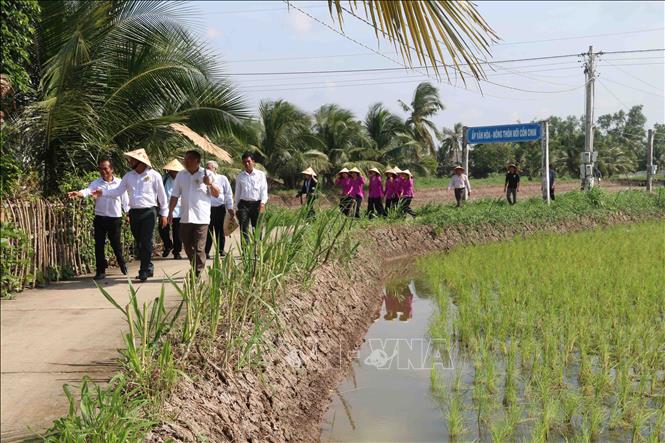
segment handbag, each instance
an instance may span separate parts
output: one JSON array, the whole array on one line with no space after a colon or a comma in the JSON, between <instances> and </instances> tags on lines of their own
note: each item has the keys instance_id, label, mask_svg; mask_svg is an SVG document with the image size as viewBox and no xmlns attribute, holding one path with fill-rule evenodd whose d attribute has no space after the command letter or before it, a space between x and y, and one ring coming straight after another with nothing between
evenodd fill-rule
<instances>
[{"instance_id":1,"label":"handbag","mask_svg":"<svg viewBox=\"0 0 665 443\"><path fill-rule=\"evenodd\" d=\"M239 226L239 224L237 220L235 215L231 216L228 213L224 220L224 224L223 228L224 234L227 237L231 235Z\"/></svg>"}]
</instances>

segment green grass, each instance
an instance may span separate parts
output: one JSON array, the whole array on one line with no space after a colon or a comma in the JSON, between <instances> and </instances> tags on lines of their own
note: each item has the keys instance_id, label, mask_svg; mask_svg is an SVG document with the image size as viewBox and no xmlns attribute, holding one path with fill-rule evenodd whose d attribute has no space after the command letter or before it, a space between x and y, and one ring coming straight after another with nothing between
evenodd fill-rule
<instances>
[{"instance_id":1,"label":"green grass","mask_svg":"<svg viewBox=\"0 0 665 443\"><path fill-rule=\"evenodd\" d=\"M447 254L439 254L419 259L419 266L436 292L443 318L434 319L431 331L432 337L449 340L461 349L461 356L474 362L474 405L464 405L469 410L487 411L497 404L503 404L503 409L482 420L492 434L505 438L513 432L515 419L509 420L511 407L518 404L527 409L523 424L532 441L542 441L560 436L567 439L603 439L610 428L624 439L657 441L664 438L665 380L665 221L655 221L636 225L622 226L566 235L544 234L492 244L459 248ZM441 323L452 325L453 335L442 334ZM449 309L450 300L457 306L456 312ZM460 409L458 404L450 404L449 409Z\"/></svg>"},{"instance_id":2,"label":"green grass","mask_svg":"<svg viewBox=\"0 0 665 443\"><path fill-rule=\"evenodd\" d=\"M427 177L417 177L414 181L414 185L415 189L424 189L437 188L446 189L448 186L450 181L450 177L436 177L431 176ZM472 178L469 179L472 188L480 186L484 186L499 185L503 186L505 182L505 174L492 174L485 178L478 179ZM529 181L527 176L521 176L522 184L531 183L540 183L540 178L537 177L530 181ZM578 179L566 177L561 177L556 179L560 183L576 182L580 180Z\"/></svg>"},{"instance_id":3,"label":"green grass","mask_svg":"<svg viewBox=\"0 0 665 443\"><path fill-rule=\"evenodd\" d=\"M659 188L658 192L651 195L639 190L610 193L597 188L590 192L573 191L559 195L548 208L540 198L533 198L522 201L512 207L503 199L485 199L465 204L461 209L451 204L429 204L417 210L417 222L440 228L451 226L469 227L484 224L500 224L507 225L526 222L534 224L549 223L586 217L603 218L610 214L621 212L628 214L648 214L655 215L665 213L665 188Z\"/></svg>"},{"instance_id":4,"label":"green grass","mask_svg":"<svg viewBox=\"0 0 665 443\"><path fill-rule=\"evenodd\" d=\"M264 341L267 331L281 331L290 326L280 322L280 308L285 301L284 287L290 283L307 285L315 269L330 261L346 262L356 252L357 244L349 235L352 220L341 216L336 210L320 211L313 219L307 215L307 208L297 211L270 211L262 216L261 229L255 230L251 242L238 252L238 258L232 252L223 257L216 255L203 278L197 279L189 272L183 283L169 282L181 296L181 304L167 311L164 301L164 286L156 298L142 305L138 303L136 290L130 285L130 303L123 307L100 287L102 294L125 316L128 331L124 334L125 348L121 350L123 371L108 387L101 387L85 379L75 396L67 384L64 388L71 406L68 415L56 421L46 434L48 441L140 441L152 424L160 421L160 407L179 379L187 374L190 353L196 352L203 362L221 375L226 371L261 365L265 349L272 344ZM206 356L213 354L214 360Z\"/></svg>"}]
</instances>

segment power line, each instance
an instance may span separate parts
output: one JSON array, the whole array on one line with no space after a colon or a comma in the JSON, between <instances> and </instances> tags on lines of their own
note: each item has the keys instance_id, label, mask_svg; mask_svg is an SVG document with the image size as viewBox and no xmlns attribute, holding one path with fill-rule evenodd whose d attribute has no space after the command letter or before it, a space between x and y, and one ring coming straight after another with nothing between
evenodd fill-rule
<instances>
[{"instance_id":1,"label":"power line","mask_svg":"<svg viewBox=\"0 0 665 443\"><path fill-rule=\"evenodd\" d=\"M599 84L616 100L619 104L627 109L630 109L630 106L627 105L620 99L599 79L597 79Z\"/></svg>"},{"instance_id":2,"label":"power line","mask_svg":"<svg viewBox=\"0 0 665 443\"><path fill-rule=\"evenodd\" d=\"M632 34L645 33L665 30L665 28L661 27L657 28L638 30L621 32L601 34L596 34L580 36L563 37L559 38L537 40L513 42L499 43L494 46L506 46L527 44L536 43L559 41L571 40L588 38L595 37L600 37Z\"/></svg>"},{"instance_id":3,"label":"power line","mask_svg":"<svg viewBox=\"0 0 665 443\"><path fill-rule=\"evenodd\" d=\"M604 77L606 81L617 84L617 85L625 87L640 92L647 94L654 95L665 98L665 95L659 94L651 91L647 91L642 89L636 88L632 86L617 82L606 77Z\"/></svg>"},{"instance_id":4,"label":"power line","mask_svg":"<svg viewBox=\"0 0 665 443\"><path fill-rule=\"evenodd\" d=\"M648 86L658 90L659 92L662 91L660 87L655 86L635 75L625 70L618 65L607 63L608 66L615 67L625 74L635 79Z\"/></svg>"}]
</instances>

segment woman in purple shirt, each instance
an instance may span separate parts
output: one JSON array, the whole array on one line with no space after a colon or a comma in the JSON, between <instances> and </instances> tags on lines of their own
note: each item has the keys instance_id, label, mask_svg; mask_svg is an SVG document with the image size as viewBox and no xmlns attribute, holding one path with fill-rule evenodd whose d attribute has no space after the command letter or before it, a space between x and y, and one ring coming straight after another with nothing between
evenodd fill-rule
<instances>
[{"instance_id":1,"label":"woman in purple shirt","mask_svg":"<svg viewBox=\"0 0 665 443\"><path fill-rule=\"evenodd\" d=\"M369 218L373 218L377 215L385 216L382 200L384 195L384 192L381 174L377 168L374 167L368 170L370 177L369 182L368 205L367 213Z\"/></svg>"},{"instance_id":2,"label":"woman in purple shirt","mask_svg":"<svg viewBox=\"0 0 665 443\"><path fill-rule=\"evenodd\" d=\"M340 187L341 189L340 206L339 204L340 209L344 215L349 215L353 200L351 193L352 192L351 179L349 175L349 170L346 168L344 168L338 172L336 182L335 180L335 185Z\"/></svg>"},{"instance_id":3,"label":"woman in purple shirt","mask_svg":"<svg viewBox=\"0 0 665 443\"><path fill-rule=\"evenodd\" d=\"M385 212L388 212L391 208L395 208L397 206L399 197L398 194L398 180L396 170L391 168L385 171L386 178L385 189Z\"/></svg>"},{"instance_id":4,"label":"woman in purple shirt","mask_svg":"<svg viewBox=\"0 0 665 443\"><path fill-rule=\"evenodd\" d=\"M402 211L414 217L415 217L415 212L411 209L410 205L412 200L414 196L414 192L413 177L408 169L403 171L400 171L399 175L401 179L400 206Z\"/></svg>"},{"instance_id":5,"label":"woman in purple shirt","mask_svg":"<svg viewBox=\"0 0 665 443\"><path fill-rule=\"evenodd\" d=\"M364 188L365 178L361 175L361 171L356 167L355 167L350 170L351 176L351 195L354 200L355 204L354 215L358 219L360 216L360 209L364 195Z\"/></svg>"}]
</instances>

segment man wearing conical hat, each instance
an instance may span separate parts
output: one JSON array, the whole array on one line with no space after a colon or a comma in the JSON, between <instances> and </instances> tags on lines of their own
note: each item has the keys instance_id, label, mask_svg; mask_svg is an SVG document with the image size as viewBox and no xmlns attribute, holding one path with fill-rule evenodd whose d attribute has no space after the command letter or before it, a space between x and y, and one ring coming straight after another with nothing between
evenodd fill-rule
<instances>
[{"instance_id":1,"label":"man wearing conical hat","mask_svg":"<svg viewBox=\"0 0 665 443\"><path fill-rule=\"evenodd\" d=\"M161 256L165 258L173 251L173 259L181 259L182 243L180 237L180 200L173 211L173 221L164 227L160 227L159 232L164 245L164 249ZM177 159L173 159L163 166L165 173L162 178L167 198L170 199L178 172L184 169L182 163Z\"/></svg>"},{"instance_id":2,"label":"man wearing conical hat","mask_svg":"<svg viewBox=\"0 0 665 443\"><path fill-rule=\"evenodd\" d=\"M317 176L314 170L310 167L301 172L304 177L303 183L299 192L296 196L296 198L300 197L302 202L302 195L306 195L306 202L305 204L309 207L308 212L309 216L313 216L315 212L313 207L316 196L316 192Z\"/></svg>"},{"instance_id":3,"label":"man wearing conical hat","mask_svg":"<svg viewBox=\"0 0 665 443\"><path fill-rule=\"evenodd\" d=\"M143 282L154 275L154 267L152 262L153 236L157 213L156 208L159 208L160 226L164 227L167 223L168 203L161 175L153 169L150 161L144 148L125 153L132 171L125 174L117 188L107 189L99 188L93 193L99 197L117 197L127 192L129 199L129 206L130 226L134 237L138 245L141 264L137 279Z\"/></svg>"},{"instance_id":4,"label":"man wearing conical hat","mask_svg":"<svg viewBox=\"0 0 665 443\"><path fill-rule=\"evenodd\" d=\"M453 170L453 174L447 190L453 189L455 197L457 203L456 206L460 207L463 201L467 199L467 196L471 196L471 189L469 181L464 169L461 165L457 165Z\"/></svg>"},{"instance_id":5,"label":"man wearing conical hat","mask_svg":"<svg viewBox=\"0 0 665 443\"><path fill-rule=\"evenodd\" d=\"M128 213L129 209L129 201L127 193L123 192L120 196L115 197L105 196L96 199L95 206L95 217L93 222L95 245L96 273L94 279L101 280L106 277L105 273L107 266L105 254L105 245L107 236L114 252L119 268L123 274L127 275L127 267L122 252L121 238L122 212ZM121 179L113 175L113 169L111 161L107 159L101 159L98 163L100 177L89 184L87 188L67 193L70 198L91 196L98 188L109 190L117 188L121 184Z\"/></svg>"}]
</instances>

